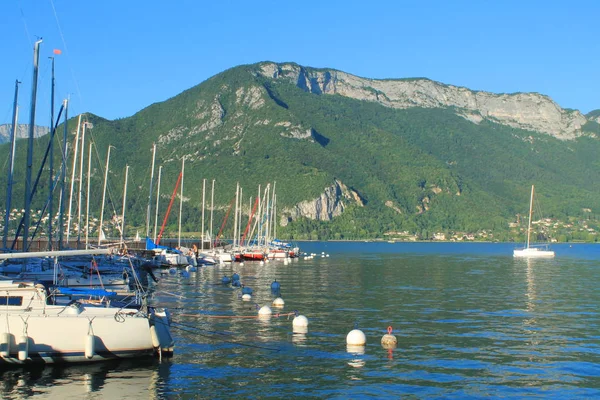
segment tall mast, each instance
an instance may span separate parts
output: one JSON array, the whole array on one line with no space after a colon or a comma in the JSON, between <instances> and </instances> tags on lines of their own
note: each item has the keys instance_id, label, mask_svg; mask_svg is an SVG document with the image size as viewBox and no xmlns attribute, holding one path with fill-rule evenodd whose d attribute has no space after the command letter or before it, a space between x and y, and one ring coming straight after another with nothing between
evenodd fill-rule
<instances>
[{"instance_id":1,"label":"tall mast","mask_svg":"<svg viewBox=\"0 0 600 400\"><path fill-rule=\"evenodd\" d=\"M90 196L90 183L91 169L92 149L93 143L90 142L89 146L88 159L87 181L86 202L86 212L85 235L85 248L88 249L89 239L89 218Z\"/></svg>"},{"instance_id":2,"label":"tall mast","mask_svg":"<svg viewBox=\"0 0 600 400\"><path fill-rule=\"evenodd\" d=\"M205 197L206 179L203 179L202 194L202 203L201 224L201 249L204 250L204 227L205 207Z\"/></svg>"},{"instance_id":3,"label":"tall mast","mask_svg":"<svg viewBox=\"0 0 600 400\"><path fill-rule=\"evenodd\" d=\"M182 160L181 180L180 195L180 202L179 215L178 236L178 246L181 247L181 228L182 208L183 200L184 172L185 156Z\"/></svg>"},{"instance_id":4,"label":"tall mast","mask_svg":"<svg viewBox=\"0 0 600 400\"><path fill-rule=\"evenodd\" d=\"M239 181L236 185L235 209L234 212L234 224L233 241L233 245L234 249L236 245L237 233L237 227L238 223L237 221L238 217L238 213L239 193Z\"/></svg>"},{"instance_id":5,"label":"tall mast","mask_svg":"<svg viewBox=\"0 0 600 400\"><path fill-rule=\"evenodd\" d=\"M276 182L275 180L273 184L272 197L270 209L270 225L269 223L270 228L269 233L269 240L276 238L275 226L275 202L276 196L275 194Z\"/></svg>"},{"instance_id":6,"label":"tall mast","mask_svg":"<svg viewBox=\"0 0 600 400\"><path fill-rule=\"evenodd\" d=\"M80 243L81 237L82 225L81 221L82 213L82 208L83 176L84 154L85 146L85 138L86 128L88 124L86 120L83 125L80 150L81 152L80 156L79 171L79 179L78 202L78 212L77 227L78 231L77 238L77 243L78 249Z\"/></svg>"},{"instance_id":7,"label":"tall mast","mask_svg":"<svg viewBox=\"0 0 600 400\"><path fill-rule=\"evenodd\" d=\"M161 180L162 166L159 166L158 176L157 187L157 195L156 202L155 217L154 232L153 230L154 235L154 239L153 237L154 242L156 242L157 236L157 231L158 211L159 207L160 189Z\"/></svg>"},{"instance_id":8,"label":"tall mast","mask_svg":"<svg viewBox=\"0 0 600 400\"><path fill-rule=\"evenodd\" d=\"M39 48L42 41L41 39L34 43L34 64L32 86L32 91L30 111L30 116L28 140L27 159L25 190L25 211L24 222L23 245L23 250L27 251L28 247L28 243L30 219L31 197L32 184L31 180L33 157L33 144L35 125L36 97L37 93L38 68L39 58ZM23 264L23 268L25 268L25 264Z\"/></svg>"},{"instance_id":9,"label":"tall mast","mask_svg":"<svg viewBox=\"0 0 600 400\"><path fill-rule=\"evenodd\" d=\"M529 217L527 235L527 248L529 248L530 244L530 243L531 223L533 210L533 205L534 189L534 185L532 185L530 201Z\"/></svg>"},{"instance_id":10,"label":"tall mast","mask_svg":"<svg viewBox=\"0 0 600 400\"><path fill-rule=\"evenodd\" d=\"M48 209L48 233L47 231L48 240L47 249L52 251L52 232L53 208L53 191L54 187L53 170L53 135L51 135L51 140L49 146L49 186ZM51 94L50 115L50 124L51 134L54 129L54 108L55 74L55 62L54 57L50 57L52 64Z\"/></svg>"},{"instance_id":11,"label":"tall mast","mask_svg":"<svg viewBox=\"0 0 600 400\"><path fill-rule=\"evenodd\" d=\"M212 182L211 199L211 203L210 224L210 247L212 250L214 240L213 237L213 221L214 201L214 189L215 181L213 178Z\"/></svg>"},{"instance_id":12,"label":"tall mast","mask_svg":"<svg viewBox=\"0 0 600 400\"><path fill-rule=\"evenodd\" d=\"M81 113L78 118L77 130L76 131L75 144L73 154L73 164L71 174L71 178L70 191L68 211L67 220L67 246L69 246L70 235L72 214L72 207L73 195L75 180L75 173L77 162L78 154L79 136L81 124Z\"/></svg>"},{"instance_id":13,"label":"tall mast","mask_svg":"<svg viewBox=\"0 0 600 400\"><path fill-rule=\"evenodd\" d=\"M105 201L107 182L109 167L110 154L110 150L112 146L109 145L108 148L106 164L105 171L103 189L102 202L101 206L100 221L98 231L98 245L102 244L101 243L101 239L103 226L103 220Z\"/></svg>"},{"instance_id":14,"label":"tall mast","mask_svg":"<svg viewBox=\"0 0 600 400\"><path fill-rule=\"evenodd\" d=\"M18 99L19 81L15 80L15 91L13 107L13 114L10 138L9 168L8 175L8 181L6 199L6 207L3 242L3 248L7 249L8 228L10 215L12 195L12 191L14 167L15 144L16 140L16 135L18 124Z\"/></svg>"},{"instance_id":15,"label":"tall mast","mask_svg":"<svg viewBox=\"0 0 600 400\"><path fill-rule=\"evenodd\" d=\"M64 206L66 178L66 170L67 154L66 156L67 146L68 122L68 100L65 99L63 103L65 112L64 121L62 153L61 180L61 189L59 209L59 250L63 250L63 236L64 228L63 230L64 216Z\"/></svg>"},{"instance_id":16,"label":"tall mast","mask_svg":"<svg viewBox=\"0 0 600 400\"><path fill-rule=\"evenodd\" d=\"M122 218L122 224L120 232L121 232L120 243L122 246L124 242L125 232L125 217L126 203L127 193L128 173L129 167L130 166L126 165L125 176L124 193L123 197Z\"/></svg>"},{"instance_id":17,"label":"tall mast","mask_svg":"<svg viewBox=\"0 0 600 400\"><path fill-rule=\"evenodd\" d=\"M240 187L239 202L239 211L238 226L237 230L238 238L238 244L241 245L241 235L242 215L243 193L243 189L244 188Z\"/></svg>"},{"instance_id":18,"label":"tall mast","mask_svg":"<svg viewBox=\"0 0 600 400\"><path fill-rule=\"evenodd\" d=\"M151 168L151 173L149 191L147 211L146 222L146 237L149 237L150 231L150 221L151 207L153 187L154 172L155 164L156 149L156 145L154 142L153 147L153 152Z\"/></svg>"}]
</instances>

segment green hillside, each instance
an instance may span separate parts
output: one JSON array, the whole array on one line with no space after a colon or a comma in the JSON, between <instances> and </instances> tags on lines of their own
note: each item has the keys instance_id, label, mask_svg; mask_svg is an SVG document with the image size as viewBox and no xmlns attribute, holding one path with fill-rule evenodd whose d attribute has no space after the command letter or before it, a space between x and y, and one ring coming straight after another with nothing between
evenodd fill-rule
<instances>
[{"instance_id":1,"label":"green hillside","mask_svg":"<svg viewBox=\"0 0 600 400\"><path fill-rule=\"evenodd\" d=\"M359 195L364 205L349 201L343 214L330 221L316 221L300 218L277 230L283 237L306 238L344 238L349 239L381 237L388 231L407 231L428 239L433 232L473 232L490 229L501 240L519 239L509 232L508 224L527 212L531 184L535 186L546 217L567 220L572 217L597 221L600 208L600 141L592 136L564 142L545 134L520 130L484 121L477 125L456 115L453 109L391 109L373 102L360 101L341 96L310 93L297 85L265 78L256 72L257 64L230 69L171 99L150 106L131 117L113 121L86 114L93 127L88 133L96 145L92 164L90 210L95 217L99 216L106 152L109 144L113 146L109 174L110 201L104 219L113 212L121 214L125 165L130 165L126 213L129 230L144 228L148 198L152 142L157 144L157 165L163 165L159 227L185 156L183 231L200 232L202 179L207 179L207 203L210 199L210 182L215 179L215 231L219 227L234 196L236 181L244 188L244 205L249 208L250 196L256 196L258 186L275 182L279 210L317 197L337 179ZM22 208L25 156L25 140L18 143L16 182L13 208ZM45 172L33 205L41 210L47 196L47 176ZM47 137L36 140L36 162L41 161ZM168 228L171 233L176 233L178 206L176 201ZM74 133L77 121L73 118L69 123L69 131ZM0 157L6 160L8 148L0 147ZM6 187L6 176L0 176L0 183ZM55 150L56 166L60 161ZM55 191L55 208L59 196ZM62 126L56 134L62 136Z\"/></svg>"}]
</instances>

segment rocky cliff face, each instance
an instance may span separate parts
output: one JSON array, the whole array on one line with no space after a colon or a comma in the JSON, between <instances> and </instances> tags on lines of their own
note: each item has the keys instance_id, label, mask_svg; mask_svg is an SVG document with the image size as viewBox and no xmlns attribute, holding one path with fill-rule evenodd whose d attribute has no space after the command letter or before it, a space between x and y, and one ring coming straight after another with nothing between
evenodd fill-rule
<instances>
[{"instance_id":1,"label":"rocky cliff face","mask_svg":"<svg viewBox=\"0 0 600 400\"><path fill-rule=\"evenodd\" d=\"M259 73L266 77L291 81L304 90L318 94L336 94L360 100L377 102L388 107L402 109L413 107L436 108L455 108L457 114L474 123L479 123L485 119L512 127L540 132L550 135L562 140L570 140L582 135L582 127L588 120L580 111L563 109L547 96L535 93L496 94L487 92L473 91L466 88L443 84L426 79L394 80L378 80L363 78L339 71L310 69L294 64L261 63Z\"/></svg>"},{"instance_id":2,"label":"rocky cliff face","mask_svg":"<svg viewBox=\"0 0 600 400\"><path fill-rule=\"evenodd\" d=\"M9 142L12 125L10 124L2 124L0 127L0 144ZM17 138L24 138L28 137L28 124L17 124ZM34 130L34 137L40 137L45 135L50 132L48 127L36 126Z\"/></svg>"},{"instance_id":3,"label":"rocky cliff face","mask_svg":"<svg viewBox=\"0 0 600 400\"><path fill-rule=\"evenodd\" d=\"M348 188L340 180L335 180L333 185L326 188L322 194L318 198L302 202L297 204L291 208L286 208L281 211L281 216L280 225L285 226L290 222L300 217L305 217L314 220L328 221L337 216L341 215L348 203L354 202L362 206L364 205L360 195L354 191Z\"/></svg>"}]
</instances>

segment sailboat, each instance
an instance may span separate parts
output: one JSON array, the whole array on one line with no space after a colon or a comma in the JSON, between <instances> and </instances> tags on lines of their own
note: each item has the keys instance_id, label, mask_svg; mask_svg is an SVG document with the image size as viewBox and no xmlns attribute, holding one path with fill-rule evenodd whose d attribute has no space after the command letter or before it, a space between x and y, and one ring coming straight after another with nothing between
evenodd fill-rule
<instances>
[{"instance_id":1,"label":"sailboat","mask_svg":"<svg viewBox=\"0 0 600 400\"><path fill-rule=\"evenodd\" d=\"M531 246L530 242L531 230L531 226L533 210L534 190L534 185L532 185L531 191L530 204L528 225L527 234L527 238L526 247L521 249L516 249L512 252L514 257L539 258L550 258L555 256L555 252L546 248L546 249Z\"/></svg>"},{"instance_id":2,"label":"sailboat","mask_svg":"<svg viewBox=\"0 0 600 400\"><path fill-rule=\"evenodd\" d=\"M91 288L85 292L71 288L64 292L59 288L19 277L13 280L0 280L0 365L9 364L61 363L97 361L111 359L171 354L174 345L170 330L170 319L168 310L149 306L145 301L139 308L134 304L115 304L107 297L114 297L117 293ZM34 72L27 155L24 217L22 235L23 239L22 252L0 252L0 260L21 260L21 273L28 271L28 260L36 260L35 264L52 262L55 267L52 273L52 284L57 283L59 258L87 255L107 255L111 253L111 249L68 250L33 252L28 251L28 241L35 237L29 235L31 202L38 180L32 185L31 170L33 155L33 128L35 124L35 106L40 40L34 44ZM60 303L66 295L77 297L66 304ZM51 143L57 125L53 124L50 139ZM15 244L19 234L20 226L15 234ZM42 172L46 157L44 157L40 170ZM65 111L65 132L67 120ZM64 295L58 297L58 290Z\"/></svg>"}]
</instances>

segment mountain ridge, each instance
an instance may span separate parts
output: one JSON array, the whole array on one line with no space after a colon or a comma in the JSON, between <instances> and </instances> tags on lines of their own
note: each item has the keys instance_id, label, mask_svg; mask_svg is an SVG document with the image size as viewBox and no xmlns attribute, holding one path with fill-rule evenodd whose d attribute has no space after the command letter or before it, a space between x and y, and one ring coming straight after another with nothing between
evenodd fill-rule
<instances>
[{"instance_id":1,"label":"mountain ridge","mask_svg":"<svg viewBox=\"0 0 600 400\"><path fill-rule=\"evenodd\" d=\"M253 194L258 186L277 181L279 219L283 235L299 238L357 238L382 236L385 232L407 231L425 239L432 232L494 230L505 240L515 240L523 231L509 229L509 224L525 211L531 183L535 183L551 217L567 219L573 217L595 220L600 206L600 167L595 160L600 149L595 122L587 120L579 132L554 135L544 132L520 129L489 115L475 123L464 117L465 109L445 103L439 107L420 106L421 102L436 104L429 91L423 89L411 107L391 107L395 98L404 99L402 90L379 85L375 88L366 87L362 80L344 76L345 82L322 68L317 75L308 67L286 64L258 63L231 68L163 102L152 104L130 117L112 121L88 114L94 128L88 130L98 149L116 146L109 179L121 186L125 165L130 165L130 180L138 189L127 197L131 225L143 226L152 142L157 143L157 165L162 165L166 184L173 184L184 158L186 171L184 224L190 232L198 229L201 178L217 179L219 191L215 193L215 212L223 219L237 181ZM102 188L100 159L92 173L92 187ZM427 90L433 81L415 79L403 83L424 85ZM101 196L93 196L92 209L99 209L98 201ZM250 214L249 202L244 199L244 214ZM68 122L72 133L76 127L74 118ZM436 86L433 94L445 92ZM161 214L167 205L161 200ZM119 204L117 193L113 204ZM348 87L347 80L356 82Z\"/></svg>"}]
</instances>

